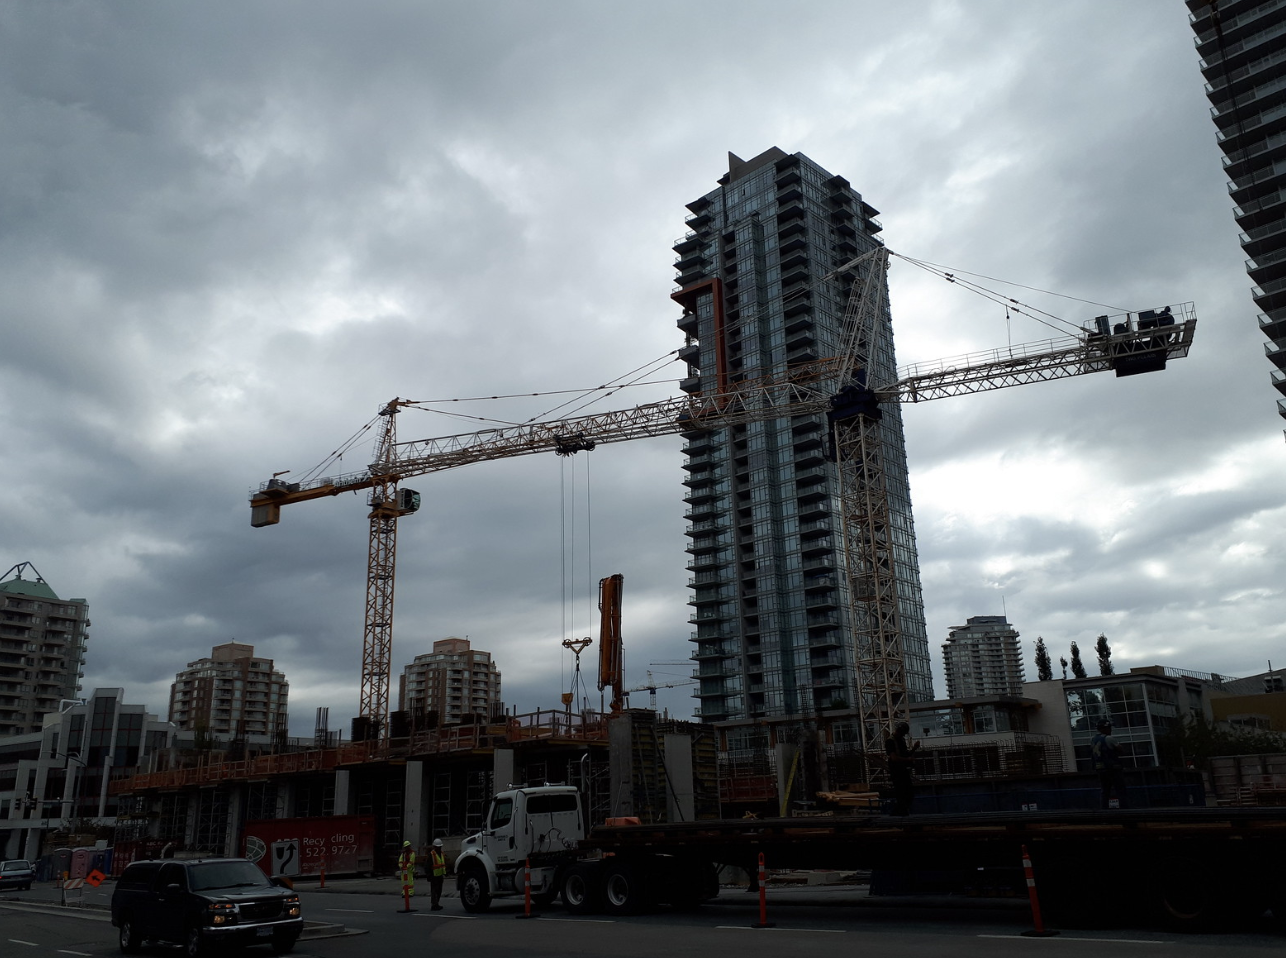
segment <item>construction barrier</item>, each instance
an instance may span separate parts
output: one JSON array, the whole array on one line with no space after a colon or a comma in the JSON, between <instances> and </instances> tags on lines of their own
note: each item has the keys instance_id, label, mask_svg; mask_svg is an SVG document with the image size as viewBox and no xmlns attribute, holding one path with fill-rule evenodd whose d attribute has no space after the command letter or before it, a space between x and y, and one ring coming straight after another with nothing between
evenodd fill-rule
<instances>
[{"instance_id":1,"label":"construction barrier","mask_svg":"<svg viewBox=\"0 0 1286 958\"><path fill-rule=\"evenodd\" d=\"M1059 933L1046 930L1043 923L1035 881L1032 863L1027 847L1022 845L1022 859L1025 878L1028 889L1034 924L1034 929L1021 933L1025 936L1032 937L1051 937Z\"/></svg>"},{"instance_id":2,"label":"construction barrier","mask_svg":"<svg viewBox=\"0 0 1286 958\"><path fill-rule=\"evenodd\" d=\"M767 880L764 854L761 851L758 855L758 879L759 901L759 922L751 927L763 929L775 927L775 923L767 922L766 905L766 888Z\"/></svg>"}]
</instances>

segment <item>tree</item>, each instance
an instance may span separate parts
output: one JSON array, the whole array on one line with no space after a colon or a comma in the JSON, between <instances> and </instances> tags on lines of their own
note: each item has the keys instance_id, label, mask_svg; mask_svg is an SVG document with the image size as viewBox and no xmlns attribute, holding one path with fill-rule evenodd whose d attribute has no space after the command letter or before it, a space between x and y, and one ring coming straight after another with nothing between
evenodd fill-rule
<instances>
[{"instance_id":1,"label":"tree","mask_svg":"<svg viewBox=\"0 0 1286 958\"><path fill-rule=\"evenodd\" d=\"M1064 657L1060 657L1060 663L1062 671L1062 679L1067 680L1068 660Z\"/></svg>"},{"instance_id":2,"label":"tree","mask_svg":"<svg viewBox=\"0 0 1286 958\"><path fill-rule=\"evenodd\" d=\"M1035 644L1035 662L1037 670L1038 681L1050 681L1053 677L1051 660L1042 637L1038 637Z\"/></svg>"},{"instance_id":3,"label":"tree","mask_svg":"<svg viewBox=\"0 0 1286 958\"><path fill-rule=\"evenodd\" d=\"M1098 637L1096 644L1096 652L1098 660L1099 672L1100 676L1108 676L1114 674L1114 670L1111 660L1111 649L1105 634L1101 633Z\"/></svg>"},{"instance_id":4,"label":"tree","mask_svg":"<svg viewBox=\"0 0 1286 958\"><path fill-rule=\"evenodd\" d=\"M1080 657L1079 649L1077 643L1073 641L1070 646L1071 662L1071 667L1074 677L1079 679L1086 678L1087 674Z\"/></svg>"}]
</instances>

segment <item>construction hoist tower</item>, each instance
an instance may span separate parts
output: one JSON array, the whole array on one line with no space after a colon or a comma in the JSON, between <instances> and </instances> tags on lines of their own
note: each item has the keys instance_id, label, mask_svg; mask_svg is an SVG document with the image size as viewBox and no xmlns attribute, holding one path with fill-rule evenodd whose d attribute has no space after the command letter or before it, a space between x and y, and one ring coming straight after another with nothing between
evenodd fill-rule
<instances>
[{"instance_id":1,"label":"construction hoist tower","mask_svg":"<svg viewBox=\"0 0 1286 958\"><path fill-rule=\"evenodd\" d=\"M252 525L259 527L279 523L281 506L369 489L370 521L367 595L358 726L370 737L386 737L390 677L397 520L419 509L420 495L398 485L406 479L478 462L546 452L565 454L607 443L717 429L764 420L824 413L830 426L832 450L839 471L843 550L863 748L878 750L892 725L909 714L896 581L892 573L894 537L879 428L882 407L892 403L918 402L1106 371L1122 376L1163 369L1168 361L1188 355L1197 320L1191 302L1116 316L1102 316L1064 338L915 365L889 382L867 382L867 359L879 345L879 313L886 308L888 250L880 246L849 261L826 278L851 279L841 354L793 366L782 374L727 383L723 389L612 411L408 442L397 441L394 421L399 410L420 403L396 398L381 408L374 461L362 472L287 483L279 474L251 492ZM608 635L618 634L619 580L601 605ZM621 698L619 663L608 661L599 684Z\"/></svg>"}]
</instances>

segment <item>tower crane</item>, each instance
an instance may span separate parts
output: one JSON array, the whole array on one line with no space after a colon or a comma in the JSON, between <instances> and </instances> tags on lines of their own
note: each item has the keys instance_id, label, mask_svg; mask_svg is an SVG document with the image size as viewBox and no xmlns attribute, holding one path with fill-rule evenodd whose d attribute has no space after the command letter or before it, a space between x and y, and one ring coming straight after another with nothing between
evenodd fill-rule
<instances>
[{"instance_id":1,"label":"tower crane","mask_svg":"<svg viewBox=\"0 0 1286 958\"><path fill-rule=\"evenodd\" d=\"M878 348L891 251L881 246L853 258L826 278L853 279L844 319L846 338L838 355L793 366L769 376L726 383L718 391L674 398L624 409L407 442L396 441L395 422L398 412L417 403L395 397L379 411L383 421L373 462L364 471L292 483L275 476L250 493L253 527L278 524L282 506L369 489L369 561L359 719L373 737L386 735L390 668L397 519L419 509L419 494L398 486L403 480L469 464L543 452L569 454L601 444L675 434L696 434L761 420L826 413L831 429L831 450L838 466L841 527L862 740L867 751L909 708L893 556L893 534L879 426L882 405L924 401L1106 371L1122 376L1164 369L1168 360L1187 356L1195 332L1196 314L1191 302L1114 317L1096 317L1093 325L1065 338L975 354L903 370L893 382L868 382L867 363Z\"/></svg>"},{"instance_id":2,"label":"tower crane","mask_svg":"<svg viewBox=\"0 0 1286 958\"><path fill-rule=\"evenodd\" d=\"M678 679L667 682L656 682L652 671L648 669L646 683L624 691L625 696L635 692L647 691L649 695L649 707L655 711L657 704L657 689L670 689L700 684L695 678L683 679Z\"/></svg>"}]
</instances>

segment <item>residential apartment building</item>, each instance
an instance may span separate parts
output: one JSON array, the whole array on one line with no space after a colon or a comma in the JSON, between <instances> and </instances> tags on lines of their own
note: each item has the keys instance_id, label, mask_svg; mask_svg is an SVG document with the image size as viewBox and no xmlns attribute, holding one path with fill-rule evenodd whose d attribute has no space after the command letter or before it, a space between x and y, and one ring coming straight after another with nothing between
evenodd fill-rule
<instances>
[{"instance_id":1,"label":"residential apartment building","mask_svg":"<svg viewBox=\"0 0 1286 958\"><path fill-rule=\"evenodd\" d=\"M1286 4L1261 0L1187 0L1191 23L1223 159L1250 279L1254 282L1251 293L1259 312L1257 322L1267 341L1264 349L1273 368L1270 373L1273 388L1286 397ZM1278 413L1286 419L1286 399L1278 399Z\"/></svg>"},{"instance_id":2,"label":"residential apartment building","mask_svg":"<svg viewBox=\"0 0 1286 958\"><path fill-rule=\"evenodd\" d=\"M501 675L489 652L472 649L468 639L450 637L434 642L431 652L419 655L405 668L399 683L399 709L409 713L415 726L458 724L480 718L485 722L502 712L501 691Z\"/></svg>"},{"instance_id":3,"label":"residential apartment building","mask_svg":"<svg viewBox=\"0 0 1286 958\"><path fill-rule=\"evenodd\" d=\"M719 722L816 715L819 710L857 706L854 636L847 597L837 469L829 449L827 416L818 414L685 434L686 491L695 652L700 719ZM688 233L675 244L679 288L672 297L685 309L677 324L686 337L680 356L690 367L681 387L689 393L714 392L721 383L785 373L795 365L838 353L844 340L844 314L851 283L825 277L854 257L879 245L876 212L843 177L833 175L807 157L773 148L747 161L729 154L729 169L715 190L689 203ZM912 701L931 701L933 694L900 409L883 405L881 427L908 692ZM885 310L881 337L868 371L873 379L895 379L891 318Z\"/></svg>"},{"instance_id":4,"label":"residential apartment building","mask_svg":"<svg viewBox=\"0 0 1286 958\"><path fill-rule=\"evenodd\" d=\"M177 674L171 689L168 719L179 728L208 736L210 741L223 743L237 741L253 744L267 744L285 737L288 725L288 683L283 674L275 669L273 660L254 656L253 645L232 642L214 647L210 656L188 663L187 668Z\"/></svg>"},{"instance_id":5,"label":"residential apartment building","mask_svg":"<svg viewBox=\"0 0 1286 958\"><path fill-rule=\"evenodd\" d=\"M44 715L58 712L62 701L76 698L79 692L89 627L88 604L84 598L61 599L27 561L11 567L0 584L0 737L39 732ZM23 579L24 572L35 578Z\"/></svg>"},{"instance_id":6,"label":"residential apartment building","mask_svg":"<svg viewBox=\"0 0 1286 958\"><path fill-rule=\"evenodd\" d=\"M1025 678L1019 634L1007 621L1006 616L971 616L964 626L951 627L947 641L942 646L948 698L1000 695L1021 695Z\"/></svg>"}]
</instances>

